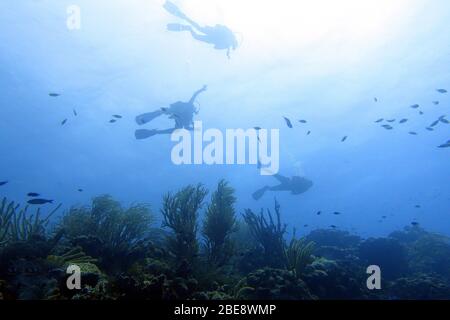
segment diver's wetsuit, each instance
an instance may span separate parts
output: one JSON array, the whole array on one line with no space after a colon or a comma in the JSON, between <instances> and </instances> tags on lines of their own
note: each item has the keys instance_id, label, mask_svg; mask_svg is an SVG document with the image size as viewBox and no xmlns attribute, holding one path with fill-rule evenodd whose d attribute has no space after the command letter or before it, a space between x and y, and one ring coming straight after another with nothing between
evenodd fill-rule
<instances>
[{"instance_id":1,"label":"diver's wetsuit","mask_svg":"<svg viewBox=\"0 0 450 320\"><path fill-rule=\"evenodd\" d=\"M305 192L312 187L313 183L309 180L298 176L294 176L291 178L286 177L279 174L272 175L281 183L279 185L273 186L265 186L253 193L252 197L256 200L258 200L268 191L291 191L291 194L297 195Z\"/></svg>"},{"instance_id":2,"label":"diver's wetsuit","mask_svg":"<svg viewBox=\"0 0 450 320\"><path fill-rule=\"evenodd\" d=\"M174 128L159 130L155 129L151 130L143 129L136 130L135 135L137 140L145 139L158 134L172 134L175 130L183 128L189 130L193 130L193 116L198 112L194 104L196 99L200 93L207 90L206 85L200 89L196 91L188 102L183 102L179 101L172 104L167 108L165 107L153 112L142 114L136 117L136 121L138 125L143 125L162 115L168 115L170 119L175 119L175 124Z\"/></svg>"}]
</instances>

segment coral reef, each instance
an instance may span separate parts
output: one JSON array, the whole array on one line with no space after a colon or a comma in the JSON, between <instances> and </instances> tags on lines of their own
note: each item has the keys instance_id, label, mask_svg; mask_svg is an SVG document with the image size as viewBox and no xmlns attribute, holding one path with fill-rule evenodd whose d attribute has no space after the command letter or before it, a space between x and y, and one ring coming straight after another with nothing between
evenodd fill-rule
<instances>
[{"instance_id":1,"label":"coral reef","mask_svg":"<svg viewBox=\"0 0 450 320\"><path fill-rule=\"evenodd\" d=\"M234 209L236 200L233 188L225 181L220 181L210 198L206 199L208 192L202 185L189 186L163 197L162 208L162 228L153 227L154 216L147 205L138 204L125 208L109 196L95 197L90 206L71 208L53 225L48 222L61 206L56 206L49 214L29 213L29 209L3 198L0 208L0 300L24 299L71 300L152 300L269 299L304 300L327 299L450 299L450 242L448 237L429 232L416 225L394 232L387 237L363 239L346 231L318 229L298 239L294 232L290 241L286 239L287 225L282 222L279 204L275 201L275 212L261 210L258 215L248 208L241 216ZM382 272L382 290L368 290L366 284L367 276L366 269L369 264L380 265ZM69 276L66 269L71 265L77 265L81 272L82 286L80 290L68 290L66 283Z\"/></svg>"}]
</instances>

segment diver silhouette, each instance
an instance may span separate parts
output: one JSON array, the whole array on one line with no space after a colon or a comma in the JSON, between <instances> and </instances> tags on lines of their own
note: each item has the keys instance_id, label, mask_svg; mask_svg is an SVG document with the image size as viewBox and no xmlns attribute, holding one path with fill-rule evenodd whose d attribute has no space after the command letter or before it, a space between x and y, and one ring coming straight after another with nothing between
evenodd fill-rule
<instances>
[{"instance_id":1,"label":"diver silhouette","mask_svg":"<svg viewBox=\"0 0 450 320\"><path fill-rule=\"evenodd\" d=\"M291 191L291 194L296 195L303 193L310 189L313 185L312 181L302 177L298 176L294 176L290 178L283 176L279 174L272 175L281 183L279 185L273 186L265 186L253 193L252 196L255 200L259 200L267 191Z\"/></svg>"},{"instance_id":2,"label":"diver silhouette","mask_svg":"<svg viewBox=\"0 0 450 320\"><path fill-rule=\"evenodd\" d=\"M230 51L231 49L235 50L238 46L238 42L233 32L227 27L223 25L217 24L214 26L205 26L203 27L185 15L176 5L169 1L166 1L163 7L171 14L187 22L190 25L184 25L176 23L171 23L166 26L169 31L189 31L194 39L210 44L213 44L215 49L220 50L227 50L227 57L230 58Z\"/></svg>"},{"instance_id":3,"label":"diver silhouette","mask_svg":"<svg viewBox=\"0 0 450 320\"><path fill-rule=\"evenodd\" d=\"M164 107L155 111L138 115L135 120L138 125L143 125L162 115L168 115L169 118L175 120L175 127L167 129L161 130L154 129L150 130L144 129L139 129L134 133L137 140L145 139L158 134L172 134L175 130L183 128L189 130L193 130L193 118L194 114L198 114L198 111L195 106L194 103L199 94L207 90L207 85L196 91L188 102L179 101L172 104L168 107Z\"/></svg>"}]
</instances>

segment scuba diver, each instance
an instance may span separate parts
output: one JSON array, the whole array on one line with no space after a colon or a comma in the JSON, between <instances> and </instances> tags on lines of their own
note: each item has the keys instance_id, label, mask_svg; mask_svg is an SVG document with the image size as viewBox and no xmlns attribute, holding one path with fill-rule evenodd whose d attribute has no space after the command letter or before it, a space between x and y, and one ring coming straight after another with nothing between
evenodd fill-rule
<instances>
[{"instance_id":1,"label":"scuba diver","mask_svg":"<svg viewBox=\"0 0 450 320\"><path fill-rule=\"evenodd\" d=\"M200 41L210 44L213 44L215 49L220 50L227 50L227 57L230 58L230 51L231 49L235 50L238 46L238 42L233 32L226 26L217 24L216 26L207 26L203 27L185 15L176 5L167 0L163 7L171 14L187 22L190 25L184 25L176 23L171 23L166 26L169 31L186 31L190 32L193 38Z\"/></svg>"},{"instance_id":2,"label":"scuba diver","mask_svg":"<svg viewBox=\"0 0 450 320\"><path fill-rule=\"evenodd\" d=\"M169 118L175 120L175 127L173 128L161 130L153 129L152 130L140 129L136 130L135 135L137 140L145 139L158 134L170 134L179 129L193 130L193 118L194 114L198 114L198 111L194 105L195 101L199 94L207 90L207 85L196 91L188 102L179 101L172 104L168 107L164 107L159 110L142 114L136 117L136 121L138 125L143 125L162 115L168 115Z\"/></svg>"},{"instance_id":3,"label":"scuba diver","mask_svg":"<svg viewBox=\"0 0 450 320\"><path fill-rule=\"evenodd\" d=\"M271 186L265 186L252 194L252 196L255 200L259 200L265 193L267 191L291 191L291 194L296 195L303 193L310 189L313 185L312 181L302 177L298 176L294 176L290 178L283 176L279 174L275 174L274 177L281 183L275 186L269 187Z\"/></svg>"}]
</instances>

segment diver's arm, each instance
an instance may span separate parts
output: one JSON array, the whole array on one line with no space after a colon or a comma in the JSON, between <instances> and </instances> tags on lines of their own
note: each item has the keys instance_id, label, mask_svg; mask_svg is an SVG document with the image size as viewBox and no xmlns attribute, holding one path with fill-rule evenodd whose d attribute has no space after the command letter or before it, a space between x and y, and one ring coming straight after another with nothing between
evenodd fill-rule
<instances>
[{"instance_id":1,"label":"diver's arm","mask_svg":"<svg viewBox=\"0 0 450 320\"><path fill-rule=\"evenodd\" d=\"M193 104L199 94L202 93L202 92L207 90L207 86L205 84L201 89L195 92L189 102L191 104Z\"/></svg>"}]
</instances>

